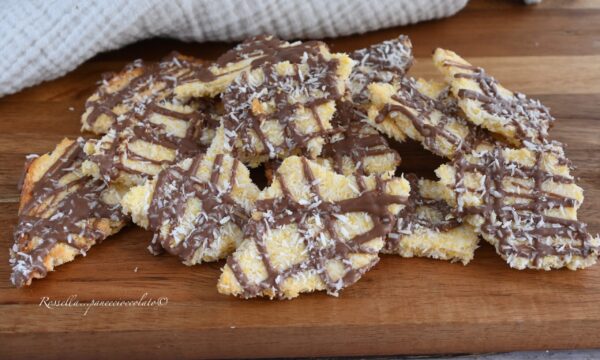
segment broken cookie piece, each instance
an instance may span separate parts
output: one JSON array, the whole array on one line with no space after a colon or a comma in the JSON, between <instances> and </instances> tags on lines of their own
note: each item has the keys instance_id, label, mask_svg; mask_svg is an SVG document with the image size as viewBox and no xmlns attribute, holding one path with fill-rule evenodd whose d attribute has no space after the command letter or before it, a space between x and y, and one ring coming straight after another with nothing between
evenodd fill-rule
<instances>
[{"instance_id":1,"label":"broken cookie piece","mask_svg":"<svg viewBox=\"0 0 600 360\"><path fill-rule=\"evenodd\" d=\"M340 174L347 175L357 174L361 175L382 174L390 171L394 172L401 160L397 152L390 147L386 139L374 128L365 122L366 115L350 101L339 101L337 105L336 113L331 121L334 133L324 146L320 155L316 160L320 164L331 167Z\"/></svg>"},{"instance_id":2,"label":"broken cookie piece","mask_svg":"<svg viewBox=\"0 0 600 360\"><path fill-rule=\"evenodd\" d=\"M291 299L303 292L325 290L331 295L337 296L340 290L353 284L378 261L378 253L384 245L384 238L393 227L396 214L402 209L410 191L408 182L401 178L395 178L388 174L365 177L348 177L338 174L305 158L293 156L284 160L278 169L272 185L261 192L255 206L255 211L245 230L245 239L235 253L229 257L218 283L219 293L249 298L259 296Z\"/></svg>"},{"instance_id":3,"label":"broken cookie piece","mask_svg":"<svg viewBox=\"0 0 600 360\"><path fill-rule=\"evenodd\" d=\"M348 88L351 95L352 102L360 105L368 103L369 97L367 89L368 85L375 82L380 83L396 83L404 76L411 66L413 61L412 50L412 45L407 35L400 35L398 38L385 41L373 45L367 48L356 50L350 54L351 58L356 61L348 80Z\"/></svg>"},{"instance_id":4,"label":"broken cookie piece","mask_svg":"<svg viewBox=\"0 0 600 360\"><path fill-rule=\"evenodd\" d=\"M242 230L248 219L259 190L251 181L248 169L239 161L228 155L209 152L205 155L199 155L185 160L162 171L152 180L141 186L133 187L122 199L123 212L131 215L134 223L155 233L150 250L156 254L162 249L179 257L185 265L192 265L223 258L236 249L243 237Z\"/></svg>"},{"instance_id":5,"label":"broken cookie piece","mask_svg":"<svg viewBox=\"0 0 600 360\"><path fill-rule=\"evenodd\" d=\"M353 52L349 55L355 62L347 82L347 92L343 100L337 102L336 112L332 121L333 131L331 136L317 161L324 165L331 166L339 173L346 175L357 174L365 175L388 172L395 169L400 164L400 157L389 145L386 139L375 129L366 122L368 101L367 85L373 82L396 83L401 80L412 64L412 46L407 36L401 34L398 38L386 41Z\"/></svg>"},{"instance_id":6,"label":"broken cookie piece","mask_svg":"<svg viewBox=\"0 0 600 360\"><path fill-rule=\"evenodd\" d=\"M197 67L202 67L202 61L176 53L172 53L157 64L145 64L142 60L137 60L127 66L118 74L107 74L101 85L94 94L90 96L86 102L85 111L81 118L82 126L82 131L90 131L96 134L106 134L119 117L132 111L137 107L171 98L174 94L174 90L181 77L187 74Z\"/></svg>"},{"instance_id":7,"label":"broken cookie piece","mask_svg":"<svg viewBox=\"0 0 600 360\"><path fill-rule=\"evenodd\" d=\"M344 54L331 54L324 48L316 53L306 53L296 65L288 61L265 65L248 72L243 72L226 90L222 96L225 113L222 119L224 139L215 141L222 144L222 152L231 152L243 162L254 167L270 159L283 158L295 154L303 154L314 159L320 152L325 141L324 136L328 135L332 127L330 122L335 110L335 101L341 97L345 90L345 82L351 70L352 60Z\"/></svg>"},{"instance_id":8,"label":"broken cookie piece","mask_svg":"<svg viewBox=\"0 0 600 360\"><path fill-rule=\"evenodd\" d=\"M378 83L374 83L369 86L371 105L368 112L368 120L371 125L399 141L403 141L408 137L422 143L424 147L437 155L449 158L464 148L469 148L476 140L475 132L458 113L456 108L448 97L448 88L443 83L421 80L416 81L412 78L406 77L397 85Z\"/></svg>"},{"instance_id":9,"label":"broken cookie piece","mask_svg":"<svg viewBox=\"0 0 600 360\"><path fill-rule=\"evenodd\" d=\"M445 75L447 82L451 85L451 89L466 117L469 121L490 131L501 135L514 145L524 145L524 142L539 143L544 143L554 119L549 113L549 109L536 100L528 98L523 94L510 91L499 84L497 80L487 74L484 69L472 65L452 51L437 48L433 55L435 66Z\"/></svg>"},{"instance_id":10,"label":"broken cookie piece","mask_svg":"<svg viewBox=\"0 0 600 360\"><path fill-rule=\"evenodd\" d=\"M466 221L470 223L483 238L496 247L497 252L512 267L519 269L529 268L547 270L564 267L574 270L590 266L596 262L600 246L600 238L591 236L588 232L585 224L577 220L577 211L583 200L583 190L575 184L575 179L570 173L570 162L566 159L561 143L550 143L517 149L482 143L472 151L460 154L451 163L440 166L435 172L446 187L444 197Z\"/></svg>"},{"instance_id":11,"label":"broken cookie piece","mask_svg":"<svg viewBox=\"0 0 600 360\"><path fill-rule=\"evenodd\" d=\"M305 56L313 57L327 49L327 45L319 41L298 42L290 43L269 35L260 35L246 40L224 54L208 67L193 67L182 79L175 91L177 96L181 99L186 100L193 97L214 97L222 93L241 73L259 68L266 64L273 64L286 61L293 64L300 63Z\"/></svg>"},{"instance_id":12,"label":"broken cookie piece","mask_svg":"<svg viewBox=\"0 0 600 360\"><path fill-rule=\"evenodd\" d=\"M119 200L125 190L117 186L107 186L103 182L84 175L80 168L85 156L83 149L84 140L80 138L76 141L63 139L52 152L33 159L27 168L23 181L19 211L19 218L14 237L15 242L10 251L10 263L12 267L11 282L18 287L30 285L32 279L44 277L57 266L71 261L78 255L85 255L90 248L121 229L126 223L126 217L120 211Z\"/></svg>"},{"instance_id":13,"label":"broken cookie piece","mask_svg":"<svg viewBox=\"0 0 600 360\"><path fill-rule=\"evenodd\" d=\"M479 240L474 228L469 224L461 222L453 213L452 208L447 204L442 195L444 190L442 184L430 180L420 179L415 174L410 174L405 177L409 181L411 190L407 205L401 210L395 228L388 234L385 246L381 252L387 254L397 254L404 257L426 257L443 260L460 261L465 265L472 260Z\"/></svg>"},{"instance_id":14,"label":"broken cookie piece","mask_svg":"<svg viewBox=\"0 0 600 360\"><path fill-rule=\"evenodd\" d=\"M182 105L175 100L171 101L164 100L157 103L151 103L140 110L127 115L120 116L107 134L98 140L89 140L84 149L90 158L83 163L83 172L108 183L115 182L129 187L143 183L146 179L156 175L165 167L204 151L202 141L209 119L207 115L199 111L196 105Z\"/></svg>"}]
</instances>

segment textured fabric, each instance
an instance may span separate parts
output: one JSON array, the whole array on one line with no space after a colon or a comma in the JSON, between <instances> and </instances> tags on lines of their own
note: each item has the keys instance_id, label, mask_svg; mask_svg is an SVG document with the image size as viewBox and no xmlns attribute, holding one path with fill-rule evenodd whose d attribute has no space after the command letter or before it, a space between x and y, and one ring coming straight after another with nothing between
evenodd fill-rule
<instances>
[{"instance_id":1,"label":"textured fabric","mask_svg":"<svg viewBox=\"0 0 600 360\"><path fill-rule=\"evenodd\" d=\"M249 36L265 33L274 34L282 38L322 38L353 34L452 15L463 7L468 0L253 0L130 0L126 1L106 0L77 1L73 0L7 0L0 8L0 96L15 92L25 87L63 75L99 52L118 48L141 39L158 36L175 38L188 41L237 41Z\"/></svg>"}]
</instances>

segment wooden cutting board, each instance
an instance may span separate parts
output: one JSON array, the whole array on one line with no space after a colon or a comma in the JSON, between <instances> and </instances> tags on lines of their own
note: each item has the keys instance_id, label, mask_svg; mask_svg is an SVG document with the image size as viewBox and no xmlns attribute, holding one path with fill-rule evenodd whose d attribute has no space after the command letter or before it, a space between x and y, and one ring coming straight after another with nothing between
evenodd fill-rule
<instances>
[{"instance_id":1,"label":"wooden cutting board","mask_svg":"<svg viewBox=\"0 0 600 360\"><path fill-rule=\"evenodd\" d=\"M90 251L86 258L79 258L25 289L14 289L9 282L8 252L16 219L18 196L16 188L25 154L49 152L63 136L76 137L85 99L92 93L102 72L118 70L127 62L139 57L155 60L174 50L212 60L231 44L189 44L168 40L150 40L95 57L67 76L0 99L0 255L0 358L51 358L112 357L149 358L164 356L183 358L216 357L256 357L458 353L520 350L600 347L600 265L581 271L534 272L512 270L483 242L469 266L425 259L404 259L385 255L377 267L336 299L323 294L306 295L292 301L239 300L217 294L215 287L222 263L186 267L170 256L153 257L145 250L151 234L131 226ZM600 2L591 0L572 1L548 0L538 7L524 7L517 1L473 1L457 17L328 41L337 51L352 50L404 33L411 36L417 58L413 76L437 76L429 61L430 52L437 46L447 47L483 66L508 87L537 97L550 107L558 120L551 136L566 143L587 198L580 213L594 234L600 231ZM146 294L146 299L163 299L163 306L143 307L91 307L62 307L50 309L40 304L42 300L67 302L101 300L137 300ZM441 161L412 143L400 145L404 171L415 171L427 177Z\"/></svg>"}]
</instances>

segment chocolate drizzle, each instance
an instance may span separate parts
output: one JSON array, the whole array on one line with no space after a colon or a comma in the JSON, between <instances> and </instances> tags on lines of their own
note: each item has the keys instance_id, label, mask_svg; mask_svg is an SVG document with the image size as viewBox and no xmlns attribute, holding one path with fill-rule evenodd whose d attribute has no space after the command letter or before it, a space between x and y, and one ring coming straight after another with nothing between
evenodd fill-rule
<instances>
[{"instance_id":1,"label":"chocolate drizzle","mask_svg":"<svg viewBox=\"0 0 600 360\"><path fill-rule=\"evenodd\" d=\"M398 38L382 42L371 46L367 48L357 50L351 53L350 57L357 62L349 78L349 87L352 97L352 101L357 104L365 104L368 100L367 86L374 82L390 83L399 81L411 67L413 61L412 52L412 45L408 37L402 34Z\"/></svg>"},{"instance_id":2,"label":"chocolate drizzle","mask_svg":"<svg viewBox=\"0 0 600 360\"><path fill-rule=\"evenodd\" d=\"M82 120L84 129L98 132L95 126L101 115L106 115L115 122L119 114L115 113L115 109L120 106L130 110L137 106L142 106L147 103L171 98L181 76L202 67L200 62L174 52L158 63L149 65L137 60L130 64L119 74L103 74L103 85L98 89L95 95L87 101L85 105L87 117L84 113ZM108 92L110 81L126 81L124 86L113 92ZM128 76L133 78L127 80Z\"/></svg>"},{"instance_id":3,"label":"chocolate drizzle","mask_svg":"<svg viewBox=\"0 0 600 360\"><path fill-rule=\"evenodd\" d=\"M223 168L225 155L219 153L212 164L210 181L202 181L195 176L204 159L204 155L198 155L192 159L191 164L187 170L178 165L170 167L164 170L156 177L152 199L148 211L149 229L155 233L152 246L154 254L161 247L171 254L176 255L183 261L188 263L192 261L197 251L202 251L211 247L220 236L220 232L227 223L231 222L240 228L248 221L247 211L233 199L231 192L236 183L236 176L240 161L227 157L232 162L230 174L223 174ZM201 202L201 210L193 220L193 228L183 235L177 228L181 224L188 202L191 198L195 198ZM219 180L225 176L226 180L222 182L226 187L219 186ZM169 230L165 232L163 226L168 226ZM176 237L182 237L179 241Z\"/></svg>"},{"instance_id":4,"label":"chocolate drizzle","mask_svg":"<svg viewBox=\"0 0 600 360\"><path fill-rule=\"evenodd\" d=\"M123 160L125 159L165 166L195 155L206 149L201 143L202 133L206 127L205 122L209 120L210 115L194 110L188 113L167 109L165 103L150 103L144 106L138 105L133 113L119 118L112 128L110 134L112 138L107 147L103 147L101 151L90 156L90 160L98 165L100 174L104 180L108 182L117 178L120 173L126 173L140 175L147 178L148 173L136 170L126 166ZM174 150L176 155L173 160L154 160L151 153L147 155L136 153L129 149L129 145L139 140L151 144ZM155 114L164 116L174 121L184 121L188 124L184 137L179 137L168 133L166 125L151 122L151 117Z\"/></svg>"},{"instance_id":5,"label":"chocolate drizzle","mask_svg":"<svg viewBox=\"0 0 600 360\"><path fill-rule=\"evenodd\" d=\"M79 168L85 157L82 147L84 139L79 139L68 146L60 157L33 186L30 194L22 194L23 198L30 199L20 208L18 224L14 236L15 243L12 248L10 261L13 269L11 280L13 284L20 287L29 283L33 277L43 277L48 273L44 262L51 251L59 244L68 245L84 255L91 246L102 241L108 234L98 227L99 221L106 219L120 227L124 224L126 217L121 213L119 204L106 204L101 197L108 186L101 181L87 176L79 176L80 172ZM66 183L60 183L64 176L72 176L77 175Z\"/></svg>"},{"instance_id":6,"label":"chocolate drizzle","mask_svg":"<svg viewBox=\"0 0 600 360\"><path fill-rule=\"evenodd\" d=\"M404 237L412 235L420 229L427 229L439 232L447 232L461 225L461 222L453 215L454 211L444 200L427 198L422 195L420 191L420 183L418 177L414 174L408 174L404 176L410 185L410 195L405 207L398 214L396 226L386 239L386 243L384 252L396 252ZM436 211L439 217L438 219L434 219L420 211L424 208Z\"/></svg>"},{"instance_id":7,"label":"chocolate drizzle","mask_svg":"<svg viewBox=\"0 0 600 360\"><path fill-rule=\"evenodd\" d=\"M341 101L337 103L336 112L332 121L332 125L337 136L342 137L339 139L334 139L325 144L322 150L321 157L331 159L333 163L334 170L340 174L349 175L344 173L344 158L349 158L356 167L353 171L360 175L365 175L365 160L371 157L383 155L393 154L395 166L400 163L400 157L396 151L390 148L386 139L377 131L364 122L366 115L353 103L346 101Z\"/></svg>"},{"instance_id":8,"label":"chocolate drizzle","mask_svg":"<svg viewBox=\"0 0 600 360\"><path fill-rule=\"evenodd\" d=\"M254 242L268 276L258 284L251 283L233 255L228 258L227 263L242 288L242 296L246 298L267 294L283 298L281 287L285 280L305 272L314 271L322 280L329 294L337 294L341 289L354 283L377 262L377 258L361 268L353 268L349 259L350 255L355 253L376 255L377 251L363 246L366 242L386 235L392 229L395 217L388 209L388 205L405 203L406 198L385 193L386 182L378 176L375 189L367 190L362 177L356 177L361 193L355 198L333 202L325 201L321 195L318 182L307 159L302 158L302 174L312 193L312 201L298 201L293 197L283 176L278 172L274 181L278 182L282 192L282 197L257 201L256 208L262 215L261 219L251 219L245 229L245 238ZM292 224L298 225L298 232L302 235L309 258L282 271L277 270L272 263L267 248L267 239L271 230ZM351 212L364 212L370 215L373 225L371 229L348 239L343 239L335 225L343 215ZM326 263L331 260L338 260L344 267L344 275L338 280L333 280L326 269ZM322 224L322 229L311 231L307 225L308 218L313 218L316 224Z\"/></svg>"},{"instance_id":9,"label":"chocolate drizzle","mask_svg":"<svg viewBox=\"0 0 600 360\"><path fill-rule=\"evenodd\" d=\"M280 62L287 61L294 63L300 63L305 53L312 55L317 55L319 47L326 46L325 43L318 41L313 41L289 43L278 39L269 35L260 35L247 40L237 46L217 59L216 64L222 67L230 63L239 61L244 59L253 58L250 68L254 69L268 63L273 64Z\"/></svg>"},{"instance_id":10,"label":"chocolate drizzle","mask_svg":"<svg viewBox=\"0 0 600 360\"><path fill-rule=\"evenodd\" d=\"M275 65L266 63L260 70L264 76L250 72L242 73L227 89L222 96L226 115L222 118L227 146L242 159L254 158L265 154L271 159L288 155L297 151L308 153L308 144L311 140L328 134L328 130L317 112L318 106L341 97L338 88L338 77L336 73L338 66L337 59L326 59L318 48L301 48L294 50L300 53L291 52L301 58L300 63L292 64L293 74L280 75ZM299 111L304 108L310 111L316 122L315 128L303 131L295 124ZM283 129L283 142L277 144L267 135L264 125L269 120L277 120ZM262 149L258 147L258 143L262 144Z\"/></svg>"},{"instance_id":11,"label":"chocolate drizzle","mask_svg":"<svg viewBox=\"0 0 600 360\"><path fill-rule=\"evenodd\" d=\"M481 232L498 240L497 251L507 258L517 257L531 260L536 267L542 266L543 257L555 255L563 258L573 256L589 257L597 254L599 249L591 244L592 238L588 232L585 224L576 220L571 220L542 214L546 210L577 206L577 200L543 189L543 185L547 181L563 184L574 184L574 178L553 174L544 170L544 156L551 153L558 158L558 164L568 164L561 150L556 150L556 144L549 144L532 151L537 159L532 167L504 159L503 148L499 146L478 155L475 163L468 160L463 154L455 159L452 163L456 173L454 190L457 198L459 216L473 215L482 217L483 221L480 227ZM479 173L483 179L481 189L470 189L465 186L463 180L466 173ZM479 194L482 201L482 206L465 206L463 197L466 192ZM557 245L553 242L560 237L570 241L566 244ZM505 189L507 182L517 188L513 192ZM533 182L533 186L526 186L521 183L528 180ZM506 202L513 198L514 203Z\"/></svg>"},{"instance_id":12,"label":"chocolate drizzle","mask_svg":"<svg viewBox=\"0 0 600 360\"><path fill-rule=\"evenodd\" d=\"M414 79L406 77L402 80L392 98L397 104L388 103L381 109L375 119L376 124L383 122L387 116L399 113L409 121L422 138L423 146L435 154L445 157L453 157L457 153L470 150L478 136L468 136L464 138L449 130L449 124L456 123L468 129L468 134L474 134L474 130L459 116L455 107L448 103L447 93L443 92L437 99L433 99L421 93L418 89ZM451 150L444 149L440 144L442 140L451 145ZM439 114L439 118L434 123L433 118L434 111Z\"/></svg>"},{"instance_id":13,"label":"chocolate drizzle","mask_svg":"<svg viewBox=\"0 0 600 360\"><path fill-rule=\"evenodd\" d=\"M300 63L305 53L312 55L316 55L320 47L326 46L323 42L315 41L289 43L270 35L261 35L247 39L243 42L219 57L210 68L197 67L181 79L182 83L199 82L207 83L215 80L220 76L231 75L223 70L230 64L252 59L249 65L237 71L247 71L261 67L266 64L273 64L284 61L288 61L295 64Z\"/></svg>"},{"instance_id":14,"label":"chocolate drizzle","mask_svg":"<svg viewBox=\"0 0 600 360\"><path fill-rule=\"evenodd\" d=\"M120 174L133 174L145 178L152 174L145 171L128 167L124 161L129 160L156 165L165 166L195 155L204 150L209 143L218 124L218 104L216 100L203 98L194 100L185 105L174 97L174 89L183 75L202 65L193 59L174 53L157 64L145 65L139 60L131 64L118 76L126 80L128 76L136 75L121 89L113 93L107 93L108 83L98 89L98 100L89 100L85 107L92 110L84 120L90 128L102 113L110 115L113 120L106 136L96 144L98 149L89 159L98 165L100 175L106 183L117 179ZM129 145L139 140L175 151L175 158L167 160L156 160L151 153L143 154L131 150ZM187 129L183 136L178 136L169 132L167 124L153 122L152 115L162 115L172 122L185 121ZM120 115L113 112L114 108L126 106L126 111Z\"/></svg>"},{"instance_id":15,"label":"chocolate drizzle","mask_svg":"<svg viewBox=\"0 0 600 360\"><path fill-rule=\"evenodd\" d=\"M508 97L499 91L497 80L485 73L484 69L467 64L459 63L451 61L444 61L444 66L449 66L469 71L456 73L454 78L463 78L475 81L478 85L481 92L468 89L460 89L456 94L458 98L474 100L481 103L481 108L486 112L492 115L500 117L516 130L515 136L521 141L529 141L535 143L542 143L548 138L548 130L555 119L550 115L548 108L543 105L537 100L527 98L523 93L514 93L512 97Z\"/></svg>"}]
</instances>

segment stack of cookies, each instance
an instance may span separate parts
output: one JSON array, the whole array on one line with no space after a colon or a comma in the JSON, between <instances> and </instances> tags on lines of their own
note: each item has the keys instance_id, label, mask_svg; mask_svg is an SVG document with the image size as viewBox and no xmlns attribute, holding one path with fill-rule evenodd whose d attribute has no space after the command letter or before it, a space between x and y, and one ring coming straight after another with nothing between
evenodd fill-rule
<instances>
[{"instance_id":1,"label":"stack of cookies","mask_svg":"<svg viewBox=\"0 0 600 360\"><path fill-rule=\"evenodd\" d=\"M432 59L445 81L414 79L407 74L412 62L412 46L406 35L348 54L331 52L326 44L316 41L290 43L268 35L246 40L210 64L174 53L155 65L135 61L119 73L107 75L96 92L87 100L81 130L98 136L90 139L63 140L50 154L27 157L14 245L11 250L12 282L21 287L81 254L131 222L152 232L148 248L153 254L170 253L188 266L226 259L217 286L219 293L244 297L294 298L301 293L322 290L334 296L378 263L380 253L425 257L470 263L481 237L495 247L498 254L512 267L550 270L565 267L574 270L595 264L600 248L600 238L591 236L576 216L584 194L574 179L562 145L547 135L554 119L540 102L502 87L494 78L449 50L437 49ZM390 145L389 138L402 142L411 138L433 153L448 160L435 171L437 182L400 172L401 155ZM251 177L250 169L265 171L268 184L261 190Z\"/></svg>"}]
</instances>

